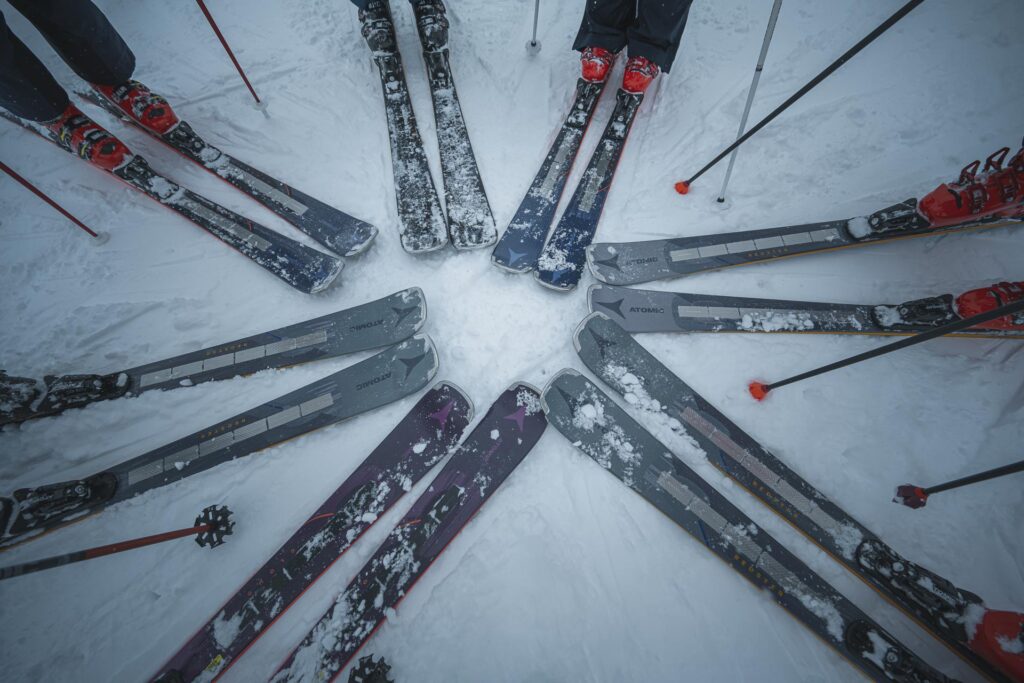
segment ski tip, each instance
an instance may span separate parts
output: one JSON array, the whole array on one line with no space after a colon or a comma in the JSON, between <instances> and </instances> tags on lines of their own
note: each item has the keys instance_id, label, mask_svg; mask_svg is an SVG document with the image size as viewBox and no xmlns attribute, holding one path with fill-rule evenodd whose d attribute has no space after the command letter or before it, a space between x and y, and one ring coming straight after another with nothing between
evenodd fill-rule
<instances>
[{"instance_id":1,"label":"ski tip","mask_svg":"<svg viewBox=\"0 0 1024 683\"><path fill-rule=\"evenodd\" d=\"M897 487L893 501L895 503L901 504L912 509L918 509L925 506L928 498L928 493L921 487L911 484L905 484Z\"/></svg>"},{"instance_id":2,"label":"ski tip","mask_svg":"<svg viewBox=\"0 0 1024 683\"><path fill-rule=\"evenodd\" d=\"M749 383L748 389L753 398L758 401L763 401L771 390L769 385L755 380Z\"/></svg>"},{"instance_id":3,"label":"ski tip","mask_svg":"<svg viewBox=\"0 0 1024 683\"><path fill-rule=\"evenodd\" d=\"M372 225L367 223L364 230L365 236L363 240L355 244L341 255L345 257L350 257L359 255L363 253L372 245L379 233L379 229Z\"/></svg>"},{"instance_id":4,"label":"ski tip","mask_svg":"<svg viewBox=\"0 0 1024 683\"><path fill-rule=\"evenodd\" d=\"M580 342L580 336L584 330L588 327L592 320L611 320L608 316L600 312L592 312L582 319L573 332L573 345L577 353L580 353L582 346Z\"/></svg>"},{"instance_id":5,"label":"ski tip","mask_svg":"<svg viewBox=\"0 0 1024 683\"><path fill-rule=\"evenodd\" d=\"M459 395L465 401L467 406L466 416L467 422L472 422L475 415L475 405L471 398L460 386L449 380L442 380L435 385L431 390L440 390L444 387L448 387L452 391Z\"/></svg>"},{"instance_id":6,"label":"ski tip","mask_svg":"<svg viewBox=\"0 0 1024 683\"><path fill-rule=\"evenodd\" d=\"M524 263L523 267L515 268L500 260L492 251L491 260L492 265L500 269L505 272L512 274L524 274L534 270L536 264L528 261Z\"/></svg>"},{"instance_id":7,"label":"ski tip","mask_svg":"<svg viewBox=\"0 0 1024 683\"><path fill-rule=\"evenodd\" d=\"M582 375L580 372L571 367L567 367L555 373L540 392L540 398L541 406L546 415L550 413L550 407L547 402L546 397L554 388L555 384L564 376L574 377Z\"/></svg>"},{"instance_id":8,"label":"ski tip","mask_svg":"<svg viewBox=\"0 0 1024 683\"><path fill-rule=\"evenodd\" d=\"M674 186L675 191L681 195L687 195L690 189L690 184L686 181L678 181Z\"/></svg>"},{"instance_id":9,"label":"ski tip","mask_svg":"<svg viewBox=\"0 0 1024 683\"><path fill-rule=\"evenodd\" d=\"M418 332L426 323L428 314L428 309L427 300L425 294L421 288L417 286L413 286L396 293L406 299L410 298L414 298L418 301L419 318L414 328L414 332Z\"/></svg>"},{"instance_id":10,"label":"ski tip","mask_svg":"<svg viewBox=\"0 0 1024 683\"><path fill-rule=\"evenodd\" d=\"M533 273L535 281L542 286L550 290L565 293L572 292L577 287L577 282L568 282L564 286L556 284L552 282L548 282L543 279L544 271L536 270Z\"/></svg>"},{"instance_id":11,"label":"ski tip","mask_svg":"<svg viewBox=\"0 0 1024 683\"><path fill-rule=\"evenodd\" d=\"M539 397L541 394L541 390L526 381L518 380L509 385L506 391L513 391L521 388L526 389L534 393Z\"/></svg>"},{"instance_id":12,"label":"ski tip","mask_svg":"<svg viewBox=\"0 0 1024 683\"><path fill-rule=\"evenodd\" d=\"M310 294L316 294L330 287L336 280L344 269L345 263L343 259L339 257L330 257L324 254L324 260L328 266L328 270L320 279L313 283L308 292Z\"/></svg>"}]
</instances>

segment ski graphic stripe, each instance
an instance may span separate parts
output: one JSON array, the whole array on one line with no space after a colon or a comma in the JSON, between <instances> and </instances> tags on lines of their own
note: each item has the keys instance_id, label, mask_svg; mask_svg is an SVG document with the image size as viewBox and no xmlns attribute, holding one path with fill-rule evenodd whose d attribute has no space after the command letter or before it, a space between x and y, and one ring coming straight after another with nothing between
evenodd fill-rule
<instances>
[{"instance_id":1,"label":"ski graphic stripe","mask_svg":"<svg viewBox=\"0 0 1024 683\"><path fill-rule=\"evenodd\" d=\"M542 401L549 420L572 444L675 522L755 586L767 590L775 601L872 680L912 683L950 680L921 660L741 512L629 416L590 381L569 368L556 375L544 390Z\"/></svg>"},{"instance_id":2,"label":"ski graphic stripe","mask_svg":"<svg viewBox=\"0 0 1024 683\"><path fill-rule=\"evenodd\" d=\"M672 431L693 439L706 452L709 462L732 478L923 627L990 680L1003 682L1012 679L999 671L1000 663L985 660L972 635L973 623L984 621L984 616L997 613L986 608L981 598L897 554L874 534L774 456L677 377L612 320L597 312L584 319L575 336L577 350L584 363L632 406L667 423Z\"/></svg>"},{"instance_id":3,"label":"ski graphic stripe","mask_svg":"<svg viewBox=\"0 0 1024 683\"><path fill-rule=\"evenodd\" d=\"M370 526L435 465L451 453L472 417L472 404L463 392L450 383L442 382L425 394L374 451L280 548L161 669L153 683L188 683L217 680L352 546Z\"/></svg>"}]
</instances>

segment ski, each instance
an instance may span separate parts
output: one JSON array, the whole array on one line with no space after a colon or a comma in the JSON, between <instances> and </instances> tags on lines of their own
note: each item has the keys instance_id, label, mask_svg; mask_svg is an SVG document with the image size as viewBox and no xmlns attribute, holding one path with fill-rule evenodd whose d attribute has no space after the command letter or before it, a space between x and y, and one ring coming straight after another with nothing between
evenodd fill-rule
<instances>
[{"instance_id":1,"label":"ski","mask_svg":"<svg viewBox=\"0 0 1024 683\"><path fill-rule=\"evenodd\" d=\"M422 290L414 287L371 302L296 324L113 373L48 376L41 380L6 376L0 370L0 425L53 415L94 402L141 394L146 391L170 389L251 374L265 369L285 367L392 345L412 336L422 327L426 317L426 303Z\"/></svg>"},{"instance_id":2,"label":"ski","mask_svg":"<svg viewBox=\"0 0 1024 683\"><path fill-rule=\"evenodd\" d=\"M418 129L398 47L390 8L387 0L370 0L365 9L359 12L362 34L370 49L380 74L392 157L392 165L398 211L400 239L404 249L412 253L426 252L442 248L448 243L447 227Z\"/></svg>"},{"instance_id":3,"label":"ski","mask_svg":"<svg viewBox=\"0 0 1024 683\"><path fill-rule=\"evenodd\" d=\"M896 304L853 304L795 301L658 291L594 284L589 291L590 311L603 313L614 320L629 332L777 332L817 334L906 335L919 333L962 318L955 310L953 295L947 294ZM1024 339L1024 329L973 329L954 333L949 336Z\"/></svg>"},{"instance_id":4,"label":"ski","mask_svg":"<svg viewBox=\"0 0 1024 683\"><path fill-rule=\"evenodd\" d=\"M565 369L555 376L543 391L542 404L549 422L580 450L644 498L758 588L766 590L775 601L872 680L914 683L951 680L925 663L757 525L682 462L598 388L575 370Z\"/></svg>"},{"instance_id":5,"label":"ski","mask_svg":"<svg viewBox=\"0 0 1024 683\"><path fill-rule=\"evenodd\" d=\"M449 22L442 0L418 0L413 6L432 98L439 148L449 234L454 247L458 249L480 248L493 244L497 238L496 227L480 174L452 74L449 59L448 36Z\"/></svg>"},{"instance_id":6,"label":"ski","mask_svg":"<svg viewBox=\"0 0 1024 683\"><path fill-rule=\"evenodd\" d=\"M518 273L527 272L535 268L580 146L607 81L592 82L579 78L576 85L576 94L569 112L534 179L511 221L492 252L492 262L500 268Z\"/></svg>"},{"instance_id":7,"label":"ski","mask_svg":"<svg viewBox=\"0 0 1024 683\"><path fill-rule=\"evenodd\" d=\"M612 320L596 312L587 318L576 332L576 345L582 361L631 405L663 421L672 431L696 442L707 455L708 461L736 481L911 617L984 675L995 681L1024 680L1024 655L1012 645L1024 637L1024 614L987 609L979 596L959 588L946 579L900 556L880 539L780 461L678 378Z\"/></svg>"},{"instance_id":8,"label":"ski","mask_svg":"<svg viewBox=\"0 0 1024 683\"><path fill-rule=\"evenodd\" d=\"M236 159L200 137L186 121L180 119L168 130L162 133L147 127L121 109L115 102L93 90L79 90L76 94L124 121L145 131L169 147L254 199L286 221L331 251L342 256L353 256L365 250L377 235L377 229L368 223L351 216L293 188L287 184ZM115 97L135 84L130 82L114 91Z\"/></svg>"},{"instance_id":9,"label":"ski","mask_svg":"<svg viewBox=\"0 0 1024 683\"><path fill-rule=\"evenodd\" d=\"M425 394L407 415L348 478L300 527L281 547L162 668L153 681L163 683L186 683L215 680L224 674L237 659L382 515L435 465L454 450L462 433L472 418L472 404L461 390L443 381Z\"/></svg>"},{"instance_id":10,"label":"ski","mask_svg":"<svg viewBox=\"0 0 1024 683\"><path fill-rule=\"evenodd\" d=\"M308 432L366 412L404 397L422 388L436 373L438 362L437 354L428 336L417 336L365 360L280 397L86 478L16 491L10 498L0 498L0 544L10 544L58 527L146 491L164 486L233 459L256 452Z\"/></svg>"},{"instance_id":11,"label":"ski","mask_svg":"<svg viewBox=\"0 0 1024 683\"><path fill-rule=\"evenodd\" d=\"M581 278L586 259L586 248L593 240L616 169L637 111L643 99L643 94L631 93L619 89L616 95L616 105L587 167L564 213L549 237L538 259L535 277L541 285L564 291L574 289Z\"/></svg>"},{"instance_id":12,"label":"ski","mask_svg":"<svg viewBox=\"0 0 1024 683\"><path fill-rule=\"evenodd\" d=\"M343 260L315 250L239 215L179 185L155 172L144 158L138 155L129 155L125 163L109 172L127 184L174 211L235 249L290 285L306 293L313 293L323 290L335 280L344 266ZM73 153L72 149L45 127L19 118L0 108L0 116L31 131ZM69 123L80 126L90 122L84 115Z\"/></svg>"},{"instance_id":13,"label":"ski","mask_svg":"<svg viewBox=\"0 0 1024 683\"><path fill-rule=\"evenodd\" d=\"M495 402L432 482L428 490L418 499L376 552L273 676L274 683L288 681L333 681L383 621L388 610L393 609L464 526L529 452L540 437L546 425L537 390L518 382L508 388Z\"/></svg>"}]
</instances>

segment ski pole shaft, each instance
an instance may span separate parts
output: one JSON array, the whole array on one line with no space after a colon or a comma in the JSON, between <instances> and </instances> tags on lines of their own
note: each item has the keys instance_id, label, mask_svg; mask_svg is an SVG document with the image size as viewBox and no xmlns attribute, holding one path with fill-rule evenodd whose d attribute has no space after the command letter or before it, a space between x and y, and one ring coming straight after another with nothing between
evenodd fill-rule
<instances>
[{"instance_id":1,"label":"ski pole shaft","mask_svg":"<svg viewBox=\"0 0 1024 683\"><path fill-rule=\"evenodd\" d=\"M0 168L13 179L45 202L64 216L87 233L94 238L99 238L98 234L40 190L27 180L4 163L0 161Z\"/></svg>"},{"instance_id":2,"label":"ski pole shaft","mask_svg":"<svg viewBox=\"0 0 1024 683\"><path fill-rule=\"evenodd\" d=\"M231 512L225 506L212 506L205 508L192 527L162 533L50 557L25 563L0 568L0 580L3 580L60 566L97 558L193 535L201 546L215 547L223 543L224 536L231 535L234 523L230 521Z\"/></svg>"},{"instance_id":3,"label":"ski pole shaft","mask_svg":"<svg viewBox=\"0 0 1024 683\"><path fill-rule=\"evenodd\" d=\"M534 14L532 35L531 42L532 45L536 45L537 41L537 36L539 16L539 12L540 0L535 0Z\"/></svg>"},{"instance_id":4,"label":"ski pole shaft","mask_svg":"<svg viewBox=\"0 0 1024 683\"><path fill-rule=\"evenodd\" d=\"M758 382L751 382L749 389L756 399L761 400L771 390L872 358L914 345L961 330L971 328L979 324L1024 311L1024 298L981 314L947 324L845 359L769 384Z\"/></svg>"},{"instance_id":5,"label":"ski pole shaft","mask_svg":"<svg viewBox=\"0 0 1024 683\"><path fill-rule=\"evenodd\" d=\"M950 481L923 489L927 494L931 494L957 488L968 485L1024 471L1024 460Z\"/></svg>"},{"instance_id":6,"label":"ski pole shaft","mask_svg":"<svg viewBox=\"0 0 1024 683\"><path fill-rule=\"evenodd\" d=\"M754 97L759 81L781 7L782 0L774 0L767 27L754 73L737 133L737 138L743 135ZM732 151L719 197L717 202L724 202L726 189L728 185L738 152L738 148Z\"/></svg>"},{"instance_id":7,"label":"ski pole shaft","mask_svg":"<svg viewBox=\"0 0 1024 683\"><path fill-rule=\"evenodd\" d=\"M246 75L242 67L238 61L203 0L196 0L197 3L236 69L255 101L259 105L261 101Z\"/></svg>"},{"instance_id":8,"label":"ski pole shaft","mask_svg":"<svg viewBox=\"0 0 1024 683\"><path fill-rule=\"evenodd\" d=\"M678 182L675 189L682 194L686 194L691 184L707 171L769 123L786 109L805 95L905 16L925 0L909 0L905 5L806 84L783 103L725 149L687 180Z\"/></svg>"}]
</instances>

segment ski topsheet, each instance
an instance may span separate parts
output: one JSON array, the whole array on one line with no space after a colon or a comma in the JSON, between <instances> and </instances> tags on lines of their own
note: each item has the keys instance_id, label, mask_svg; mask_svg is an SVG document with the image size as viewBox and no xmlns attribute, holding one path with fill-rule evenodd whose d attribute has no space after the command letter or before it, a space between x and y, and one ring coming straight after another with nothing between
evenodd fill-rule
<instances>
[{"instance_id":1,"label":"ski topsheet","mask_svg":"<svg viewBox=\"0 0 1024 683\"><path fill-rule=\"evenodd\" d=\"M395 344L415 334L422 326L426 317L426 301L421 289L414 287L371 302L292 325L106 375L74 375L32 380L36 397L29 404L17 406L0 402L0 425L57 414L69 408L82 407L90 403L158 389L163 390L246 375L265 369L285 367Z\"/></svg>"},{"instance_id":2,"label":"ski topsheet","mask_svg":"<svg viewBox=\"0 0 1024 683\"><path fill-rule=\"evenodd\" d=\"M915 322L910 317L908 304L850 304L779 300L646 290L606 285L592 285L589 291L590 311L606 314L629 332L778 332L883 335L909 335L927 331L938 325L959 319L953 308L953 297L949 295L929 298L930 312L936 323ZM976 329L956 332L948 336L1006 338L1024 338L1024 331Z\"/></svg>"},{"instance_id":3,"label":"ski topsheet","mask_svg":"<svg viewBox=\"0 0 1024 683\"><path fill-rule=\"evenodd\" d=\"M403 248L412 253L424 252L443 248L448 242L447 227L418 129L397 43L388 0L371 0L359 16L362 23L362 33L372 53L380 74L392 157L392 165L398 211L400 237Z\"/></svg>"},{"instance_id":4,"label":"ski topsheet","mask_svg":"<svg viewBox=\"0 0 1024 683\"><path fill-rule=\"evenodd\" d=\"M497 237L496 227L484 188L454 82L449 61L448 36L449 24L444 5L440 0L413 3L418 33L421 41L432 97L444 187L448 229L453 246L459 249L479 248L493 244Z\"/></svg>"},{"instance_id":5,"label":"ski topsheet","mask_svg":"<svg viewBox=\"0 0 1024 683\"><path fill-rule=\"evenodd\" d=\"M870 531L780 461L678 378L612 320L597 312L586 319L576 333L575 342L581 359L595 374L623 396L630 405L661 420L675 432L696 442L712 464L734 479L897 606L908 613L946 645L992 680L1004 681L1024 675L1024 655L1009 648L1000 655L991 655L987 646L995 628L998 632L1008 613L988 610L977 596L899 555ZM1020 625L1015 633L1011 632L1008 643L1019 637ZM1014 614L1020 623L1024 616Z\"/></svg>"},{"instance_id":6,"label":"ski topsheet","mask_svg":"<svg viewBox=\"0 0 1024 683\"><path fill-rule=\"evenodd\" d=\"M1018 224L1024 220L1024 216L1011 217L995 216L948 226L932 228L924 219L904 222L905 227L893 227L879 233L870 232L866 225L888 220L892 215L901 218L916 217L917 199L910 199L866 217L801 225L663 240L616 243L597 243L589 247L587 257L591 271L596 279L609 284L628 285L681 276L704 271L784 258L804 254L854 247L894 240Z\"/></svg>"},{"instance_id":7,"label":"ski topsheet","mask_svg":"<svg viewBox=\"0 0 1024 683\"><path fill-rule=\"evenodd\" d=\"M544 247L537 262L536 279L543 285L561 290L572 290L581 279L586 258L586 249L593 239L620 158L637 111L643 99L643 94L633 94L620 89L616 95L616 106L588 165L567 207Z\"/></svg>"},{"instance_id":8,"label":"ski topsheet","mask_svg":"<svg viewBox=\"0 0 1024 683\"><path fill-rule=\"evenodd\" d=\"M383 621L387 611L394 608L431 564L534 446L546 426L537 391L528 385L519 383L513 385L500 396L421 496L340 596L273 676L274 683L289 681L333 681Z\"/></svg>"},{"instance_id":9,"label":"ski topsheet","mask_svg":"<svg viewBox=\"0 0 1024 683\"><path fill-rule=\"evenodd\" d=\"M544 390L542 401L548 419L568 440L706 546L751 583L767 591L774 600L871 679L912 683L949 680L915 655L789 551L760 528L622 410L596 386L574 370L566 369L554 377Z\"/></svg>"},{"instance_id":10,"label":"ski topsheet","mask_svg":"<svg viewBox=\"0 0 1024 683\"><path fill-rule=\"evenodd\" d=\"M425 394L408 414L352 474L295 533L162 668L154 681L184 683L215 680L221 676L365 531L436 464L452 451L472 417L471 401L454 385L442 382Z\"/></svg>"},{"instance_id":11,"label":"ski topsheet","mask_svg":"<svg viewBox=\"0 0 1024 683\"><path fill-rule=\"evenodd\" d=\"M297 289L306 293L313 293L323 290L335 280L344 266L343 260L313 249L239 215L191 191L156 173L142 156L131 155L125 163L111 172L116 177L182 216L234 248L265 269ZM0 108L0 116L44 137L64 149L68 149L45 127L19 118Z\"/></svg>"},{"instance_id":12,"label":"ski topsheet","mask_svg":"<svg viewBox=\"0 0 1024 683\"><path fill-rule=\"evenodd\" d=\"M430 339L424 335L415 337L320 380L87 478L16 491L11 498L0 498L0 543L61 526L85 515L146 491L166 485L233 459L256 452L294 437L395 401L422 388L437 373L438 357Z\"/></svg>"},{"instance_id":13,"label":"ski topsheet","mask_svg":"<svg viewBox=\"0 0 1024 683\"><path fill-rule=\"evenodd\" d=\"M607 80L595 83L581 78L577 80L575 97L571 108L531 185L504 233L493 250L492 261L496 266L514 272L523 273L535 268L582 141Z\"/></svg>"},{"instance_id":14,"label":"ski topsheet","mask_svg":"<svg viewBox=\"0 0 1024 683\"><path fill-rule=\"evenodd\" d=\"M187 158L239 189L330 250L342 256L356 255L368 247L378 233L375 227L330 206L234 158L201 138L186 121L180 121L164 134L159 134L143 126L125 114L117 105L93 90L80 90L76 94L104 109L113 115L144 130Z\"/></svg>"}]
</instances>

